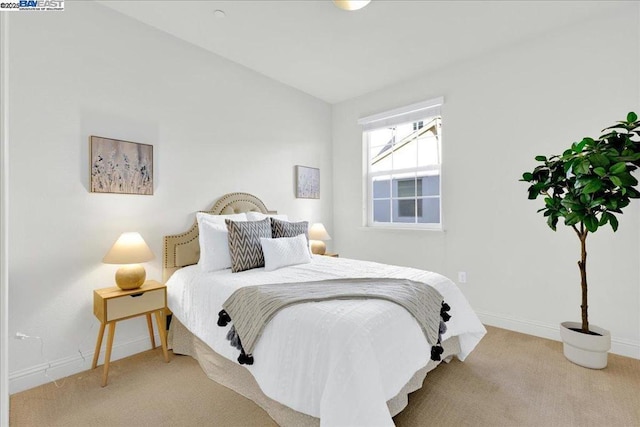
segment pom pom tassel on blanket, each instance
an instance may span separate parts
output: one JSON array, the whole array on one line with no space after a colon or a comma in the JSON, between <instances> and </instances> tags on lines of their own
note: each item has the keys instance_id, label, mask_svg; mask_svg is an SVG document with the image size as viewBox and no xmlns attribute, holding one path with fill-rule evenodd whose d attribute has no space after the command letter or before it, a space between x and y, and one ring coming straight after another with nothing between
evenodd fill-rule
<instances>
[{"instance_id":1,"label":"pom pom tassel on blanket","mask_svg":"<svg viewBox=\"0 0 640 427\"><path fill-rule=\"evenodd\" d=\"M226 336L226 338L230 343L231 346L241 351L241 353L237 360L242 366L243 364L252 365L254 361L252 354L246 354L244 350L239 336L236 331L234 326L232 326ZM227 324L232 320L225 310L221 310L218 315L219 317L217 322L218 326L223 327L227 326Z\"/></svg>"},{"instance_id":2,"label":"pom pom tassel on blanket","mask_svg":"<svg viewBox=\"0 0 640 427\"><path fill-rule=\"evenodd\" d=\"M441 321L440 322L438 336L438 340L436 344L432 346L431 351L431 360L436 361L441 361L441 356L444 350L441 344L441 340L442 336L447 330L446 322L450 320L451 316L448 312L451 308L448 304L443 301L440 312Z\"/></svg>"},{"instance_id":3,"label":"pom pom tassel on blanket","mask_svg":"<svg viewBox=\"0 0 640 427\"><path fill-rule=\"evenodd\" d=\"M230 316L228 314L225 310L221 310L219 313L219 318L217 322L217 326L223 327L227 325L231 320Z\"/></svg>"}]
</instances>

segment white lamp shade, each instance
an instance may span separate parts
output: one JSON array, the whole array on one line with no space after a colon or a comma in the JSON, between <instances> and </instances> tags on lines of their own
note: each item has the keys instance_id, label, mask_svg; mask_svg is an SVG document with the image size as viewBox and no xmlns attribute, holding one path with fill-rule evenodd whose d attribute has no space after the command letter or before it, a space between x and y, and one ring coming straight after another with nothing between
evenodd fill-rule
<instances>
[{"instance_id":1,"label":"white lamp shade","mask_svg":"<svg viewBox=\"0 0 640 427\"><path fill-rule=\"evenodd\" d=\"M154 255L140 234L136 232L125 232L116 241L103 259L103 262L109 264L135 264L149 261L153 259Z\"/></svg>"},{"instance_id":2,"label":"white lamp shade","mask_svg":"<svg viewBox=\"0 0 640 427\"><path fill-rule=\"evenodd\" d=\"M333 0L334 4L339 8L344 10L351 11L358 10L366 6L371 0Z\"/></svg>"},{"instance_id":3,"label":"white lamp shade","mask_svg":"<svg viewBox=\"0 0 640 427\"><path fill-rule=\"evenodd\" d=\"M309 240L320 240L322 241L327 240L331 240L331 237L326 230L322 223L314 223L309 230Z\"/></svg>"}]
</instances>

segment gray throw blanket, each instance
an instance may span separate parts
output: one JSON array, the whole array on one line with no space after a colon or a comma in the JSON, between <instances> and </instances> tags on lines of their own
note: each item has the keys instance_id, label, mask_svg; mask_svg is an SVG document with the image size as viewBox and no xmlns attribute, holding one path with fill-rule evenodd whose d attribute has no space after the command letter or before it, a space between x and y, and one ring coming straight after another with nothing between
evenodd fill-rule
<instances>
[{"instance_id":1,"label":"gray throw blanket","mask_svg":"<svg viewBox=\"0 0 640 427\"><path fill-rule=\"evenodd\" d=\"M440 319L447 321L449 306L444 303L441 294L435 289L425 284L406 279L372 278L345 278L308 282L271 284L245 287L236 290L225 302L219 315L218 326L225 326L231 320L234 325L227 338L243 352L238 362L251 364L253 360L251 355L265 327L277 312L291 305L300 303L344 299L381 299L393 302L405 308L418 322L429 344L433 346L440 345L440 335L446 328ZM248 355L251 360L241 361Z\"/></svg>"}]
</instances>

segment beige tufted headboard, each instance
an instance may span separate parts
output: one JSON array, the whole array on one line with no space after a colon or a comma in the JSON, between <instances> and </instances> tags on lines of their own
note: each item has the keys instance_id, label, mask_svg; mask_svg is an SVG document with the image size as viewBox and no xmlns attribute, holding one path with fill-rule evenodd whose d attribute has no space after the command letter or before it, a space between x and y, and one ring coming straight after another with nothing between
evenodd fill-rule
<instances>
[{"instance_id":1,"label":"beige tufted headboard","mask_svg":"<svg viewBox=\"0 0 640 427\"><path fill-rule=\"evenodd\" d=\"M198 238L199 232L196 220L189 230L181 234L164 236L163 273L163 282L166 282L175 271L186 266L196 264L199 259L200 251ZM264 213L277 213L274 211L268 211L264 203L257 197L247 193L230 193L223 196L212 206L210 210L202 211L210 214L219 215L239 213L252 211Z\"/></svg>"}]
</instances>

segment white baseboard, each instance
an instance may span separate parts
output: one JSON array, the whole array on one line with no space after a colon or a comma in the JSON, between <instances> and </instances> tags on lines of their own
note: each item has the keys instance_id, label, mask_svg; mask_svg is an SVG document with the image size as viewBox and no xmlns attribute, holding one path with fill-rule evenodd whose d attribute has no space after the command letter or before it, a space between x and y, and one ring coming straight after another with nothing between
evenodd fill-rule
<instances>
[{"instance_id":1,"label":"white baseboard","mask_svg":"<svg viewBox=\"0 0 640 427\"><path fill-rule=\"evenodd\" d=\"M46 362L27 368L17 371L9 373L9 393L13 394L47 383L84 371L91 369L91 363L95 352L92 351L59 359ZM147 334L136 339L123 343L118 344L113 346L111 357L111 361L113 361L151 349L149 335ZM105 351L104 345L100 353L99 363L97 369L102 369ZM158 334L155 334L156 346L161 342ZM64 387L64 383L57 382L60 387Z\"/></svg>"},{"instance_id":2,"label":"white baseboard","mask_svg":"<svg viewBox=\"0 0 640 427\"><path fill-rule=\"evenodd\" d=\"M475 310L483 324L549 339L556 341L560 341L559 325L549 324L505 315L486 312ZM640 359L640 342L612 336L611 343L611 353L633 358Z\"/></svg>"}]
</instances>

